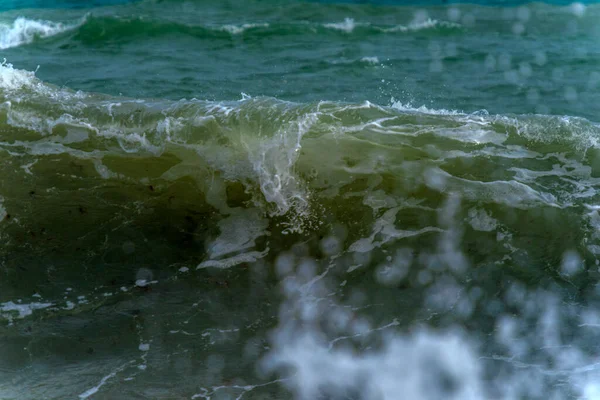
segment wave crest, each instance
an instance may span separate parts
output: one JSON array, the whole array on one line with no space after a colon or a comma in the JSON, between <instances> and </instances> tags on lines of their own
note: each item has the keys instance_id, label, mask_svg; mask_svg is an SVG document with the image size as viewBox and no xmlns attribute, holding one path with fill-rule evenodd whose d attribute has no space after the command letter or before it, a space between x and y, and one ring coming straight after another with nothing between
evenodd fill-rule
<instances>
[{"instance_id":1,"label":"wave crest","mask_svg":"<svg viewBox=\"0 0 600 400\"><path fill-rule=\"evenodd\" d=\"M74 24L64 24L60 22L56 22L40 20L33 20L22 17L19 17L10 24L0 24L0 49L6 49L22 45L31 43L37 38L47 38L76 28L85 22L83 20Z\"/></svg>"}]
</instances>

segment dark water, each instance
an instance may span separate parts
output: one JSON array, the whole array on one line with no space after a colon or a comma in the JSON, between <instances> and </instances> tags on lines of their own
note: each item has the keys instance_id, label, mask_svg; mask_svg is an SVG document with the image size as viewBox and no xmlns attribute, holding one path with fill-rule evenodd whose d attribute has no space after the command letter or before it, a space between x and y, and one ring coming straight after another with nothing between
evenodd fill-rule
<instances>
[{"instance_id":1,"label":"dark water","mask_svg":"<svg viewBox=\"0 0 600 400\"><path fill-rule=\"evenodd\" d=\"M524 399L600 399L599 262L600 114L600 5L493 2L486 4L315 2L227 2L150 0L138 2L7 2L0 23L0 131L0 399L8 399Z\"/></svg>"}]
</instances>

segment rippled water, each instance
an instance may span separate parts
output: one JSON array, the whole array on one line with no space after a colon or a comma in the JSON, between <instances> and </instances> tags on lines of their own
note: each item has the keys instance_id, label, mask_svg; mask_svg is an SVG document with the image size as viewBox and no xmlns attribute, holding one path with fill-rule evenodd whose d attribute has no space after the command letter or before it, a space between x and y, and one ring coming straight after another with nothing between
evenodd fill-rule
<instances>
[{"instance_id":1,"label":"rippled water","mask_svg":"<svg viewBox=\"0 0 600 400\"><path fill-rule=\"evenodd\" d=\"M600 6L589 4L392 4L148 1L121 4L64 2L13 4L0 14L0 51L7 60L0 67L0 399L532 399L600 399L598 362L600 249L600 161L598 113Z\"/></svg>"}]
</instances>

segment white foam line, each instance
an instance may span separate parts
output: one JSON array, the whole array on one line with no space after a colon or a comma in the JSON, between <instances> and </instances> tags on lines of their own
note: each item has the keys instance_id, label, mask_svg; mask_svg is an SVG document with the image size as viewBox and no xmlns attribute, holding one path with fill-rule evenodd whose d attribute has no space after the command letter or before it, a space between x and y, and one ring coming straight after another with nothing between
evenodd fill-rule
<instances>
[{"instance_id":1,"label":"white foam line","mask_svg":"<svg viewBox=\"0 0 600 400\"><path fill-rule=\"evenodd\" d=\"M228 25L223 25L220 29L220 30L225 31L229 33L234 35L242 33L249 29L260 28L268 28L270 24L266 23L245 23L247 24L237 25L230 24Z\"/></svg>"},{"instance_id":2,"label":"white foam line","mask_svg":"<svg viewBox=\"0 0 600 400\"><path fill-rule=\"evenodd\" d=\"M239 264L244 263L251 263L256 261L261 258L265 257L269 253L269 248L267 248L262 252L254 251L238 255L228 258L221 260L208 260L203 262L198 265L196 269L202 269L212 267L222 269L226 269Z\"/></svg>"},{"instance_id":3,"label":"white foam line","mask_svg":"<svg viewBox=\"0 0 600 400\"><path fill-rule=\"evenodd\" d=\"M86 399L98 392L101 387L109 380L116 376L116 374L124 370L124 369L135 361L129 361L108 375L102 378L99 384L87 390L83 393L78 396L81 399Z\"/></svg>"},{"instance_id":4,"label":"white foam line","mask_svg":"<svg viewBox=\"0 0 600 400\"><path fill-rule=\"evenodd\" d=\"M394 319L393 321L383 326L377 328L371 329L366 332L348 336L342 336L334 339L330 341L329 346L329 350L331 350L335 344L339 341L368 335L374 332L384 330L391 327L400 325L400 324L397 319Z\"/></svg>"},{"instance_id":5,"label":"white foam line","mask_svg":"<svg viewBox=\"0 0 600 400\"><path fill-rule=\"evenodd\" d=\"M240 389L244 391L234 400L240 400L246 392L250 391L256 388L261 387L267 386L272 384L286 381L288 379L278 379L266 383L254 385L246 385L242 386L238 385L224 386L216 386L211 388L212 391L209 392L209 390L205 388L201 388L203 391L203 393L199 393L192 395L191 399L203 398L209 400L214 393L222 389Z\"/></svg>"}]
</instances>

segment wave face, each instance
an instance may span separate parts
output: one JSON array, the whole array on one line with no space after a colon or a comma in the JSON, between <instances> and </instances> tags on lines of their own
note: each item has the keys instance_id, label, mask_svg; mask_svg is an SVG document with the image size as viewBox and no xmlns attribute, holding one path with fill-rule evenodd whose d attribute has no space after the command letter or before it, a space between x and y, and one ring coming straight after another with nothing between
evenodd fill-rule
<instances>
[{"instance_id":1,"label":"wave face","mask_svg":"<svg viewBox=\"0 0 600 400\"><path fill-rule=\"evenodd\" d=\"M600 7L590 4L434 4L399 5L316 2L145 0L129 4L45 2L45 8L0 12L1 63L0 72L0 399L41 399L345 399L596 399L598 392L600 221L600 101L597 42Z\"/></svg>"}]
</instances>

